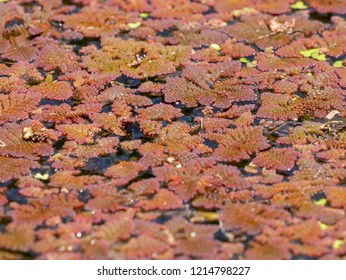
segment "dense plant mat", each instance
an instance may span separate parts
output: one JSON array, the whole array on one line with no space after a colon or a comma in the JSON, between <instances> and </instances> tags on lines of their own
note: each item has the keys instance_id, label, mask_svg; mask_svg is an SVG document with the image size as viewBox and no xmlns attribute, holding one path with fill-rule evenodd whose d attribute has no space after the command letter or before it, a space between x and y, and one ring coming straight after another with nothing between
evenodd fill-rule
<instances>
[{"instance_id":1,"label":"dense plant mat","mask_svg":"<svg viewBox=\"0 0 346 280\"><path fill-rule=\"evenodd\" d=\"M44 1L4 0L0 5L0 259L344 259L346 255L346 113L345 100L346 90L346 2L342 0L277 1L273 0L103 0Z\"/></svg>"}]
</instances>

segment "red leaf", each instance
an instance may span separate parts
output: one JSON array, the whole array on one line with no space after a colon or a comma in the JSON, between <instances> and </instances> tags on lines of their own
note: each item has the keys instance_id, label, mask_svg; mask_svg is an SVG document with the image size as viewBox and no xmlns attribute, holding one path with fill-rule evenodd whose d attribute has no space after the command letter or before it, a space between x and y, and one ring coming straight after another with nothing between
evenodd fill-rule
<instances>
[{"instance_id":1,"label":"red leaf","mask_svg":"<svg viewBox=\"0 0 346 280\"><path fill-rule=\"evenodd\" d=\"M169 246L165 243L148 235L140 235L140 236L132 238L128 243L122 246L121 250L124 254L126 259L153 259L156 255L161 253L167 250Z\"/></svg>"},{"instance_id":2,"label":"red leaf","mask_svg":"<svg viewBox=\"0 0 346 280\"><path fill-rule=\"evenodd\" d=\"M134 162L130 162L122 161L117 164L107 168L104 174L107 176L114 178L117 185L122 185L126 184L133 179L137 177L139 172L144 171L146 168L142 165L138 163Z\"/></svg>"},{"instance_id":3,"label":"red leaf","mask_svg":"<svg viewBox=\"0 0 346 280\"><path fill-rule=\"evenodd\" d=\"M38 168L39 166L40 165L36 162L28 159L24 159L8 157L0 156L0 164L2 167L0 170L0 182L2 183L12 179L19 178L24 175L25 175L29 174L31 169L34 168Z\"/></svg>"},{"instance_id":4,"label":"red leaf","mask_svg":"<svg viewBox=\"0 0 346 280\"><path fill-rule=\"evenodd\" d=\"M0 94L0 124L8 122L14 122L19 120L28 118L30 113L36 109L41 99L41 95L33 93L31 94L14 93L10 93L9 95Z\"/></svg>"},{"instance_id":5,"label":"red leaf","mask_svg":"<svg viewBox=\"0 0 346 280\"><path fill-rule=\"evenodd\" d=\"M267 151L261 152L257 155L253 161L253 163L260 165L261 167L265 167L269 169L273 168L278 170L287 171L288 171L293 168L296 160L300 154L293 149L291 148L283 148L281 149L277 148L273 148Z\"/></svg>"},{"instance_id":6,"label":"red leaf","mask_svg":"<svg viewBox=\"0 0 346 280\"><path fill-rule=\"evenodd\" d=\"M217 141L219 145L214 151L214 156L223 161L232 161L237 162L242 160L247 159L254 153L265 149L269 147L268 141L262 134L262 127L240 127L235 129L228 129L224 134L218 133L210 133L205 136L207 138L214 141Z\"/></svg>"},{"instance_id":7,"label":"red leaf","mask_svg":"<svg viewBox=\"0 0 346 280\"><path fill-rule=\"evenodd\" d=\"M259 109L257 113L257 117L262 118L269 118L277 120L282 120L297 119L298 115L296 111L292 107L290 104L292 97L289 95L283 95L268 93L264 93L261 95L262 101L262 105Z\"/></svg>"},{"instance_id":8,"label":"red leaf","mask_svg":"<svg viewBox=\"0 0 346 280\"><path fill-rule=\"evenodd\" d=\"M175 108L171 105L165 104L156 104L144 109L138 109L137 112L139 113L139 117L142 119L157 120L170 121L173 119L183 116L180 109Z\"/></svg>"},{"instance_id":9,"label":"red leaf","mask_svg":"<svg viewBox=\"0 0 346 280\"><path fill-rule=\"evenodd\" d=\"M23 126L13 123L9 123L4 125L0 130L0 141L1 139L0 146L0 155L10 155L16 157L24 157L30 159L37 159L37 156L48 156L53 153L53 149L49 143L45 142L38 142L26 141L23 137L24 135Z\"/></svg>"},{"instance_id":10,"label":"red leaf","mask_svg":"<svg viewBox=\"0 0 346 280\"><path fill-rule=\"evenodd\" d=\"M28 94L32 95L36 93L37 93L41 94L43 98L45 98L55 100L65 100L71 97L73 93L73 90L69 83L61 81L53 81L53 80L52 76L48 76L45 81L40 84L36 86L32 86L29 90Z\"/></svg>"},{"instance_id":11,"label":"red leaf","mask_svg":"<svg viewBox=\"0 0 346 280\"><path fill-rule=\"evenodd\" d=\"M236 230L247 233L252 235L260 233L266 226L285 226L285 220L289 220L291 216L288 212L279 208L275 208L269 205L253 203L242 204L238 203L228 203L222 210L220 217L221 220L224 224L224 228L227 230Z\"/></svg>"},{"instance_id":12,"label":"red leaf","mask_svg":"<svg viewBox=\"0 0 346 280\"><path fill-rule=\"evenodd\" d=\"M60 125L56 125L56 129L62 133L64 135L66 135L67 139L71 140L75 140L76 142L80 144L89 143L89 144L94 143L94 137L95 133L99 132L100 130L101 129L94 125L96 124L64 124Z\"/></svg>"},{"instance_id":13,"label":"red leaf","mask_svg":"<svg viewBox=\"0 0 346 280\"><path fill-rule=\"evenodd\" d=\"M176 196L171 192L165 189L160 189L151 200L144 200L139 202L136 206L141 208L147 211L156 209L161 210L168 210L180 208L183 206L182 201Z\"/></svg>"},{"instance_id":14,"label":"red leaf","mask_svg":"<svg viewBox=\"0 0 346 280\"><path fill-rule=\"evenodd\" d=\"M287 240L283 238L275 238L270 241L270 242L263 244L256 242L252 241L250 244L250 249L246 251L245 255L246 259L251 260L286 260L291 258L291 255L289 251L288 244Z\"/></svg>"}]
</instances>

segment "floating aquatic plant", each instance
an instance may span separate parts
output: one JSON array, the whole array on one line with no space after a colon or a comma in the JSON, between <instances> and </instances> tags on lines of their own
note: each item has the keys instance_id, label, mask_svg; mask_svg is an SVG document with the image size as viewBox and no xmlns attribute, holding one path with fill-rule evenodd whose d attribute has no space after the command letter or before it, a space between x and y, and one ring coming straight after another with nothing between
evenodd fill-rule
<instances>
[{"instance_id":1,"label":"floating aquatic plant","mask_svg":"<svg viewBox=\"0 0 346 280\"><path fill-rule=\"evenodd\" d=\"M344 259L346 255L344 235L346 228L346 171L346 116L345 104L346 3L341 0L274 1L270 0L230 0L198 1L180 0L34 1L0 1L0 259L297 259Z\"/></svg>"}]
</instances>

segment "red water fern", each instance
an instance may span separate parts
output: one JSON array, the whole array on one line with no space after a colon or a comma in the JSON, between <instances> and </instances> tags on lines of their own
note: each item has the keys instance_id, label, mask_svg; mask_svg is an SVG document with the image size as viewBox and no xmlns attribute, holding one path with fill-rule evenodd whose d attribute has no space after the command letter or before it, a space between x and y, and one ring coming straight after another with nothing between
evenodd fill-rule
<instances>
[{"instance_id":1,"label":"red water fern","mask_svg":"<svg viewBox=\"0 0 346 280\"><path fill-rule=\"evenodd\" d=\"M128 243L123 245L121 249L126 259L152 259L156 255L161 253L168 249L169 245L164 242L149 235L141 235L130 239Z\"/></svg>"},{"instance_id":2,"label":"red water fern","mask_svg":"<svg viewBox=\"0 0 346 280\"><path fill-rule=\"evenodd\" d=\"M117 135L121 136L125 136L126 134L125 128L125 124L124 120L120 117L111 112L107 113L97 113L92 115L91 118L94 122L94 124L98 125L105 130L109 131Z\"/></svg>"},{"instance_id":3,"label":"red water fern","mask_svg":"<svg viewBox=\"0 0 346 280\"><path fill-rule=\"evenodd\" d=\"M204 142L203 138L198 135L193 135L193 129L187 124L179 122L175 122L168 125L161 130L160 130L158 134L159 140L158 142L164 146L164 152L172 156L176 156L184 158L187 160L186 156L190 155L191 156L200 154L204 154L210 152L210 148L202 143Z\"/></svg>"},{"instance_id":4,"label":"red water fern","mask_svg":"<svg viewBox=\"0 0 346 280\"><path fill-rule=\"evenodd\" d=\"M119 75L122 73L130 77L137 78L144 78L164 74L173 73L178 66L189 58L190 52L190 48L179 46L166 46L156 43L152 43L138 42L130 40L125 41L118 38L106 38L102 40L103 50L95 50L90 55L83 57L84 64L89 70L104 73Z\"/></svg>"},{"instance_id":5,"label":"red water fern","mask_svg":"<svg viewBox=\"0 0 346 280\"><path fill-rule=\"evenodd\" d=\"M153 178L151 179L144 179L133 183L128 186L128 190L129 190L133 191L136 196L140 196L145 195L143 196L152 195L158 192L160 184L159 185L159 181Z\"/></svg>"},{"instance_id":6,"label":"red water fern","mask_svg":"<svg viewBox=\"0 0 346 280\"><path fill-rule=\"evenodd\" d=\"M119 142L119 139L115 137L109 137L107 138L101 138L96 140L94 144L85 145L81 145L74 141L65 142L64 146L64 150L63 154L70 155L78 157L82 159L95 158L102 156L113 154L116 154L117 150L116 148Z\"/></svg>"},{"instance_id":7,"label":"red water fern","mask_svg":"<svg viewBox=\"0 0 346 280\"><path fill-rule=\"evenodd\" d=\"M237 127L245 127L250 126L254 123L255 117L255 115L254 115L249 112L245 112L235 120L234 119L233 125Z\"/></svg>"},{"instance_id":8,"label":"red water fern","mask_svg":"<svg viewBox=\"0 0 346 280\"><path fill-rule=\"evenodd\" d=\"M235 81L231 80L225 80L221 82L217 82L215 85L215 89L218 93L219 96L220 95L224 94L226 99L230 100L231 101L253 101L257 99L257 95L255 94L253 86L247 85L239 84ZM215 106L219 107L224 108L230 107L231 103L229 102L228 101L228 106L218 106L218 104L227 103L218 96L216 103L215 101Z\"/></svg>"},{"instance_id":9,"label":"red water fern","mask_svg":"<svg viewBox=\"0 0 346 280\"><path fill-rule=\"evenodd\" d=\"M104 184L100 189L99 185L91 186L89 188L92 198L90 198L85 206L85 209L94 212L98 211L107 212L115 212L126 209L127 207L133 203L133 194L125 190L118 191L116 187L114 187L118 182L115 184L112 182L108 184Z\"/></svg>"},{"instance_id":10,"label":"red water fern","mask_svg":"<svg viewBox=\"0 0 346 280\"><path fill-rule=\"evenodd\" d=\"M23 139L27 141L38 142L48 142L50 143L54 141L57 141L58 139L61 135L60 133L52 129L47 129L41 122L34 120L33 120L30 126L24 127L23 130Z\"/></svg>"},{"instance_id":11,"label":"red water fern","mask_svg":"<svg viewBox=\"0 0 346 280\"><path fill-rule=\"evenodd\" d=\"M75 190L81 190L86 189L90 186L99 184L103 182L103 177L94 175L89 176L87 175L82 175L78 176L80 172L76 171L60 171L51 176L50 181L50 185L54 187L56 187Z\"/></svg>"},{"instance_id":12,"label":"red water fern","mask_svg":"<svg viewBox=\"0 0 346 280\"><path fill-rule=\"evenodd\" d=\"M286 260L291 258L291 254L288 248L288 243L286 239L284 238L276 238L271 241L272 242L260 243L252 241L250 249L245 253L246 258L250 260Z\"/></svg>"},{"instance_id":13,"label":"red water fern","mask_svg":"<svg viewBox=\"0 0 346 280\"><path fill-rule=\"evenodd\" d=\"M307 0L307 3L312 7L318 11L320 13L333 13L342 14L346 13L346 8L342 0L336 0L328 1L324 0L320 1L314 0Z\"/></svg>"},{"instance_id":14,"label":"red water fern","mask_svg":"<svg viewBox=\"0 0 346 280\"><path fill-rule=\"evenodd\" d=\"M168 187L180 196L186 200L188 200L194 197L198 194L207 194L211 191L222 194L224 188L237 190L247 188L249 187L249 183L239 177L239 172L231 166L221 165L215 165L215 159L194 159L187 162L183 167L175 166L160 167L154 168L154 173L159 180L168 183Z\"/></svg>"},{"instance_id":15,"label":"red water fern","mask_svg":"<svg viewBox=\"0 0 346 280\"><path fill-rule=\"evenodd\" d=\"M292 169L294 166L295 162L299 155L300 154L293 149L289 148L276 149L274 148L264 152L260 152L255 158L253 161L254 163L267 168L269 169L274 168L274 169L286 171Z\"/></svg>"},{"instance_id":16,"label":"red water fern","mask_svg":"<svg viewBox=\"0 0 346 280\"><path fill-rule=\"evenodd\" d=\"M213 141L217 141L219 145L214 151L214 156L223 161L232 161L237 162L242 160L247 159L254 153L269 147L268 141L262 134L262 127L240 127L235 129L228 129L224 134L218 133L210 133L205 135L205 137Z\"/></svg>"},{"instance_id":17,"label":"red water fern","mask_svg":"<svg viewBox=\"0 0 346 280\"><path fill-rule=\"evenodd\" d=\"M285 224L285 220L290 220L290 215L287 211L268 205L253 203L244 204L236 203L228 203L222 210L220 215L220 219L223 223L225 230L236 230L250 234L257 234L261 232L266 226L277 226L281 224Z\"/></svg>"},{"instance_id":18,"label":"red water fern","mask_svg":"<svg viewBox=\"0 0 346 280\"><path fill-rule=\"evenodd\" d=\"M0 160L2 168L1 167L0 174L0 182L5 182L12 179L19 178L24 175L25 175L29 174L32 168L38 168L39 164L36 162L32 160L28 159L21 159L4 156L0 156Z\"/></svg>"},{"instance_id":19,"label":"red water fern","mask_svg":"<svg viewBox=\"0 0 346 280\"><path fill-rule=\"evenodd\" d=\"M105 171L105 175L114 178L117 185L122 185L127 183L133 179L137 177L138 173L145 170L145 166L135 162L128 162L122 161L117 164L110 167Z\"/></svg>"},{"instance_id":20,"label":"red water fern","mask_svg":"<svg viewBox=\"0 0 346 280\"><path fill-rule=\"evenodd\" d=\"M56 129L62 133L64 135L70 140L74 140L78 143L81 144L88 143L90 144L94 142L94 137L95 133L99 132L100 130L101 129L94 124L62 124L56 126Z\"/></svg>"},{"instance_id":21,"label":"red water fern","mask_svg":"<svg viewBox=\"0 0 346 280\"><path fill-rule=\"evenodd\" d=\"M309 182L305 180L293 180L290 182L282 182L276 183L270 187L266 186L256 186L256 193L265 199L270 198L273 205L281 206L292 207L292 211L299 210L300 212L302 208L307 208L312 206L311 197L320 193L325 189L320 183L314 184L309 184ZM315 214L316 212L314 209L313 211Z\"/></svg>"},{"instance_id":22,"label":"red water fern","mask_svg":"<svg viewBox=\"0 0 346 280\"><path fill-rule=\"evenodd\" d=\"M176 244L178 252L183 253L191 257L202 258L215 255L217 251L219 243L215 241L212 237L217 229L217 227L210 225L196 225L189 223L185 220L180 217L173 219L167 223L168 237L170 241ZM202 244L208 245L203 247Z\"/></svg>"},{"instance_id":23,"label":"red water fern","mask_svg":"<svg viewBox=\"0 0 346 280\"><path fill-rule=\"evenodd\" d=\"M233 57L243 57L255 55L255 51L253 48L242 43L237 43L233 41L235 40L229 40L222 44L221 43L222 53L227 54Z\"/></svg>"},{"instance_id":24,"label":"red water fern","mask_svg":"<svg viewBox=\"0 0 346 280\"><path fill-rule=\"evenodd\" d=\"M304 5L293 0L278 1L270 0L133 0L11 1L0 1L0 57L0 259L295 259L299 258L328 259L345 258L345 174L346 61L343 56L346 51L344 8L340 0L306 0Z\"/></svg>"},{"instance_id":25,"label":"red water fern","mask_svg":"<svg viewBox=\"0 0 346 280\"><path fill-rule=\"evenodd\" d=\"M334 207L339 207L337 208L344 207L342 208L346 209L345 201L346 197L346 192L345 188L341 187L329 187L325 190L327 197L327 198L330 202L330 204Z\"/></svg>"},{"instance_id":26,"label":"red water fern","mask_svg":"<svg viewBox=\"0 0 346 280\"><path fill-rule=\"evenodd\" d=\"M269 53L260 53L256 55L256 59L258 62L258 68L263 71L271 71L280 70L287 71L296 68L300 69L304 67L308 67L315 66L317 62L315 60L308 58L281 58L273 54Z\"/></svg>"},{"instance_id":27,"label":"red water fern","mask_svg":"<svg viewBox=\"0 0 346 280\"><path fill-rule=\"evenodd\" d=\"M93 238L114 242L128 240L131 236L132 233L134 229L134 221L132 220L133 216L133 215L126 213L122 214L114 215L114 219L108 221L97 229L92 235Z\"/></svg>"},{"instance_id":28,"label":"red water fern","mask_svg":"<svg viewBox=\"0 0 346 280\"><path fill-rule=\"evenodd\" d=\"M160 0L155 0L152 2L153 8L152 16L159 18L171 18L186 19L190 18L194 14L199 14L208 11L208 6L204 5L200 3L196 3L184 0L174 1L175 0L170 0L166 3L162 3Z\"/></svg>"},{"instance_id":29,"label":"red water fern","mask_svg":"<svg viewBox=\"0 0 346 280\"><path fill-rule=\"evenodd\" d=\"M38 156L47 156L53 154L53 149L49 143L45 141L41 142L40 141L36 142L30 141L30 139L27 140L24 138L25 132L24 130L25 126L13 123L9 123L4 125L0 130L1 137L0 148L0 155L10 155L16 157L24 157L30 159L37 159Z\"/></svg>"},{"instance_id":30,"label":"red water fern","mask_svg":"<svg viewBox=\"0 0 346 280\"><path fill-rule=\"evenodd\" d=\"M283 21L282 26L285 26L285 22L288 27L276 30L270 28L270 23L275 19L278 24L277 18L272 18L261 15L255 16L250 17L246 18L243 22L238 22L231 26L225 27L226 32L239 40L245 40L250 43L254 43L260 48L264 50L268 47L272 47L276 48L288 44L294 37L290 28L294 27L294 20L290 19L290 20Z\"/></svg>"},{"instance_id":31,"label":"red water fern","mask_svg":"<svg viewBox=\"0 0 346 280\"><path fill-rule=\"evenodd\" d=\"M55 169L66 170L72 171L83 167L87 165L87 159L85 158L79 158L67 156L60 153L56 153L47 161L53 164L52 165Z\"/></svg>"},{"instance_id":32,"label":"red water fern","mask_svg":"<svg viewBox=\"0 0 346 280\"><path fill-rule=\"evenodd\" d=\"M190 107L195 107L199 103L206 105L210 105L215 99L215 97L210 89L204 89L198 86L191 82L184 80L186 79L179 78L174 77L174 78L167 78L167 84L164 89L165 99L166 102L175 102L180 101L184 104Z\"/></svg>"},{"instance_id":33,"label":"red water fern","mask_svg":"<svg viewBox=\"0 0 346 280\"><path fill-rule=\"evenodd\" d=\"M28 118L30 113L35 109L36 109L41 99L41 95L36 93L29 94L15 93L10 93L9 95L5 95L1 94L0 97L0 124L8 122L15 121Z\"/></svg>"},{"instance_id":34,"label":"red water fern","mask_svg":"<svg viewBox=\"0 0 346 280\"><path fill-rule=\"evenodd\" d=\"M83 34L88 37L110 36L118 34L122 30L128 29L127 22L134 22L138 19L134 14L130 13L126 13L116 8L87 6L82 8L79 12L67 15L61 15L53 17L55 20L63 22L63 27L66 29L72 29Z\"/></svg>"},{"instance_id":35,"label":"red water fern","mask_svg":"<svg viewBox=\"0 0 346 280\"><path fill-rule=\"evenodd\" d=\"M175 108L171 105L165 104L156 104L148 108L142 109L138 109L137 112L139 113L139 117L142 119L157 120L170 121L175 118L177 118L183 116L183 115L180 110L180 109Z\"/></svg>"},{"instance_id":36,"label":"red water fern","mask_svg":"<svg viewBox=\"0 0 346 280\"><path fill-rule=\"evenodd\" d=\"M338 110L342 110L345 104L344 99L342 95L339 91L329 87L324 88L319 88L311 89L307 98L300 98L291 103L291 108L295 111L300 115L313 115L314 117L321 118L325 117L328 113L330 111L334 109Z\"/></svg>"},{"instance_id":37,"label":"red water fern","mask_svg":"<svg viewBox=\"0 0 346 280\"><path fill-rule=\"evenodd\" d=\"M73 122L75 123L79 123L83 122L85 117L91 116L94 113L98 113L102 109L102 104L98 103L90 104L83 104L73 107L72 109L70 105L64 103L58 106L46 105L42 106L39 110L35 111L35 115L34 117L42 121L49 122L53 122L56 124L69 124Z\"/></svg>"},{"instance_id":38,"label":"red water fern","mask_svg":"<svg viewBox=\"0 0 346 280\"><path fill-rule=\"evenodd\" d=\"M45 197L42 199L31 199L28 205L20 205L15 203L11 204L11 210L8 212L10 216L15 224L39 225L43 223L49 219L53 217L71 217L75 214L74 208L80 207L81 205L77 198L77 194L75 192L67 194L61 193Z\"/></svg>"},{"instance_id":39,"label":"red water fern","mask_svg":"<svg viewBox=\"0 0 346 280\"><path fill-rule=\"evenodd\" d=\"M37 70L35 66L29 63L25 62L18 62L14 64L5 72L8 76L24 80L33 83L40 82L44 79L43 78L42 74ZM5 74L5 73L1 73L4 74Z\"/></svg>"},{"instance_id":40,"label":"red water fern","mask_svg":"<svg viewBox=\"0 0 346 280\"><path fill-rule=\"evenodd\" d=\"M45 43L44 41L45 45L39 53L37 58L35 60L35 66L40 67L47 71L53 70L58 68L61 72L65 73L69 71L73 71L81 69L77 61L78 57L72 51L67 49L62 46L58 45L56 41L49 41Z\"/></svg>"},{"instance_id":41,"label":"red water fern","mask_svg":"<svg viewBox=\"0 0 346 280\"><path fill-rule=\"evenodd\" d=\"M257 117L264 118L269 118L277 120L292 120L297 119L298 115L295 109L294 111L291 103L293 104L292 97L289 95L283 95L268 93L263 93L261 96L262 101L262 105L257 112Z\"/></svg>"},{"instance_id":42,"label":"red water fern","mask_svg":"<svg viewBox=\"0 0 346 280\"><path fill-rule=\"evenodd\" d=\"M183 205L181 200L175 195L170 191L165 189L161 189L163 190L159 190L151 200L143 200L136 204L137 207L141 207L143 209L147 211L156 209L159 210L165 210L178 209L182 207Z\"/></svg>"},{"instance_id":43,"label":"red water fern","mask_svg":"<svg viewBox=\"0 0 346 280\"><path fill-rule=\"evenodd\" d=\"M2 37L6 40L3 44L3 48L1 52L1 57L15 61L22 61L31 62L37 55L37 49L33 46L33 42L29 38L30 34L26 28L22 25L17 25L8 29L3 32Z\"/></svg>"},{"instance_id":44,"label":"red water fern","mask_svg":"<svg viewBox=\"0 0 346 280\"><path fill-rule=\"evenodd\" d=\"M8 226L7 230L5 233L1 233L0 236L0 248L15 251L22 251L26 252L30 249L34 242L35 237L35 233L33 228L29 226Z\"/></svg>"},{"instance_id":45,"label":"red water fern","mask_svg":"<svg viewBox=\"0 0 346 280\"><path fill-rule=\"evenodd\" d=\"M298 88L298 85L295 83L290 81L284 80L279 80L281 81L277 81L274 85L274 87L273 87L276 93L285 93L290 94L296 92Z\"/></svg>"},{"instance_id":46,"label":"red water fern","mask_svg":"<svg viewBox=\"0 0 346 280\"><path fill-rule=\"evenodd\" d=\"M214 43L219 44L227 40L229 37L225 34L219 31L215 30L204 30L200 28L183 28L181 29L173 32L173 37L170 41L179 43L183 45L188 45L193 47L197 47L208 46Z\"/></svg>"},{"instance_id":47,"label":"red water fern","mask_svg":"<svg viewBox=\"0 0 346 280\"><path fill-rule=\"evenodd\" d=\"M256 10L263 11L267 12L271 14L279 14L283 13L288 12L290 11L290 7L289 5L290 1L284 1L280 4L266 1L258 1L248 0L240 2L232 0L225 0L227 1L220 0L216 0L215 3L215 7L219 12L223 12L237 10L246 9L246 7L250 7L255 6Z\"/></svg>"},{"instance_id":48,"label":"red water fern","mask_svg":"<svg viewBox=\"0 0 346 280\"><path fill-rule=\"evenodd\" d=\"M28 93L29 95L33 95L34 97L35 93L37 93L41 94L41 96L48 99L57 100L65 100L71 97L73 93L73 90L69 83L61 81L53 81L53 78L50 74L45 80L45 81L36 86L31 87Z\"/></svg>"}]
</instances>

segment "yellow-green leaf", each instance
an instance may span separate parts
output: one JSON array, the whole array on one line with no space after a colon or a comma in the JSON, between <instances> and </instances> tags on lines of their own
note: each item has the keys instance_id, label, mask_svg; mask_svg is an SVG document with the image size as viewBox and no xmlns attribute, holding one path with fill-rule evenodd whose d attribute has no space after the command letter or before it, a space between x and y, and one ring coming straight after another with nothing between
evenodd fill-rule
<instances>
[{"instance_id":1,"label":"yellow-green leaf","mask_svg":"<svg viewBox=\"0 0 346 280\"><path fill-rule=\"evenodd\" d=\"M44 174L38 173L34 175L34 178L41 180L48 180L49 178L49 174Z\"/></svg>"},{"instance_id":2,"label":"yellow-green leaf","mask_svg":"<svg viewBox=\"0 0 346 280\"><path fill-rule=\"evenodd\" d=\"M148 18L149 17L149 13L143 13L145 12L141 13L138 15L142 18Z\"/></svg>"},{"instance_id":3,"label":"yellow-green leaf","mask_svg":"<svg viewBox=\"0 0 346 280\"><path fill-rule=\"evenodd\" d=\"M218 51L219 51L221 50L221 46L218 44L214 43L210 45L210 47Z\"/></svg>"},{"instance_id":4,"label":"yellow-green leaf","mask_svg":"<svg viewBox=\"0 0 346 280\"><path fill-rule=\"evenodd\" d=\"M316 60L323 61L327 60L326 56L325 54L313 53L311 56L312 58Z\"/></svg>"},{"instance_id":5,"label":"yellow-green leaf","mask_svg":"<svg viewBox=\"0 0 346 280\"><path fill-rule=\"evenodd\" d=\"M335 61L333 65L333 66L337 68L341 68L345 65L343 65L343 61L341 60L337 60L339 61Z\"/></svg>"},{"instance_id":6,"label":"yellow-green leaf","mask_svg":"<svg viewBox=\"0 0 346 280\"><path fill-rule=\"evenodd\" d=\"M247 67L252 68L256 67L257 66L257 62L258 61L254 60L251 62L246 63Z\"/></svg>"},{"instance_id":7,"label":"yellow-green leaf","mask_svg":"<svg viewBox=\"0 0 346 280\"><path fill-rule=\"evenodd\" d=\"M133 23L128 23L128 25L131 29L135 29L139 27L141 24L141 22L137 22Z\"/></svg>"},{"instance_id":8,"label":"yellow-green leaf","mask_svg":"<svg viewBox=\"0 0 346 280\"><path fill-rule=\"evenodd\" d=\"M193 218L192 219L193 222L206 222L204 221L213 222L218 221L219 217L219 214L215 212L203 211L196 211Z\"/></svg>"},{"instance_id":9,"label":"yellow-green leaf","mask_svg":"<svg viewBox=\"0 0 346 280\"><path fill-rule=\"evenodd\" d=\"M303 10L308 8L308 6L302 1L297 1L297 2L293 4L289 7L291 7L291 9L298 10Z\"/></svg>"},{"instance_id":10,"label":"yellow-green leaf","mask_svg":"<svg viewBox=\"0 0 346 280\"><path fill-rule=\"evenodd\" d=\"M247 63L252 62L246 58L243 58L243 57L238 60L243 63Z\"/></svg>"},{"instance_id":11,"label":"yellow-green leaf","mask_svg":"<svg viewBox=\"0 0 346 280\"><path fill-rule=\"evenodd\" d=\"M329 227L330 226L322 222L319 222L320 228L323 230L327 230Z\"/></svg>"},{"instance_id":12,"label":"yellow-green leaf","mask_svg":"<svg viewBox=\"0 0 346 280\"><path fill-rule=\"evenodd\" d=\"M327 199L326 198L322 198L322 199L315 201L314 200L314 204L318 205L322 205L321 206L326 204L327 203Z\"/></svg>"},{"instance_id":13,"label":"yellow-green leaf","mask_svg":"<svg viewBox=\"0 0 346 280\"><path fill-rule=\"evenodd\" d=\"M344 244L345 243L344 240L338 239L334 241L332 245L333 250L334 249L337 249L341 248Z\"/></svg>"},{"instance_id":14,"label":"yellow-green leaf","mask_svg":"<svg viewBox=\"0 0 346 280\"><path fill-rule=\"evenodd\" d=\"M313 49L309 49L304 51L300 51L300 54L304 56L305 57L310 57L314 54L318 54L319 50L319 48L315 48Z\"/></svg>"}]
</instances>

